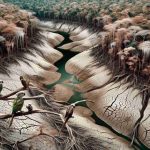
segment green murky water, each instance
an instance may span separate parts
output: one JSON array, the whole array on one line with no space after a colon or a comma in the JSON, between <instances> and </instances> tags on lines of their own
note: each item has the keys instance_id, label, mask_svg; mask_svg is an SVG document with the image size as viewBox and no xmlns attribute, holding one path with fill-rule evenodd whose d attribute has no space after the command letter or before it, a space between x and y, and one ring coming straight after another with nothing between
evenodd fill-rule
<instances>
[{"instance_id":1,"label":"green murky water","mask_svg":"<svg viewBox=\"0 0 150 150\"><path fill-rule=\"evenodd\" d=\"M59 60L59 61L55 63L55 66L57 66L59 70L58 71L60 74L61 72L61 78L56 82L55 83L48 86L50 89L53 86L58 83L62 83L66 80L67 80L71 79L73 83L77 83L76 84L80 82L72 75L66 72L65 67L66 62L78 53L72 52L68 50L64 50L57 47L59 47L67 43L72 42L69 38L69 34L64 32L56 32L60 34L65 38L63 42L56 46L55 49L59 50L63 55L63 58ZM71 103L75 102L79 100L82 100L82 96L80 92L78 92L74 91L74 94L69 101L69 103ZM70 86L68 87L73 88L73 86L64 84L66 86Z\"/></svg>"}]
</instances>

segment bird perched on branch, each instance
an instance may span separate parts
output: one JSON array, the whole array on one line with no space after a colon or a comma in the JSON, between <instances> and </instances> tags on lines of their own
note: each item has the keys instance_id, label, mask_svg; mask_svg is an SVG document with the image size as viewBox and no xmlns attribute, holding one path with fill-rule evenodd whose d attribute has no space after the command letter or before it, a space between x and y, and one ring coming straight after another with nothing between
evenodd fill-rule
<instances>
[{"instance_id":1,"label":"bird perched on branch","mask_svg":"<svg viewBox=\"0 0 150 150\"><path fill-rule=\"evenodd\" d=\"M29 85L29 83L25 80L23 76L20 76L20 80L24 88L27 89Z\"/></svg>"},{"instance_id":2,"label":"bird perched on branch","mask_svg":"<svg viewBox=\"0 0 150 150\"><path fill-rule=\"evenodd\" d=\"M72 116L74 111L75 105L76 104L72 104L67 108L65 116L65 120L62 126L61 130L64 128L69 119L73 117L74 116Z\"/></svg>"},{"instance_id":3,"label":"bird perched on branch","mask_svg":"<svg viewBox=\"0 0 150 150\"><path fill-rule=\"evenodd\" d=\"M23 98L25 95L26 94L22 92L18 94L16 100L15 98L13 103L12 110L12 117L9 125L9 129L11 127L13 120L14 117L17 112L21 111L22 108L24 104L24 99Z\"/></svg>"},{"instance_id":4,"label":"bird perched on branch","mask_svg":"<svg viewBox=\"0 0 150 150\"><path fill-rule=\"evenodd\" d=\"M3 81L0 81L0 95L1 97L1 93L3 89Z\"/></svg>"},{"instance_id":5,"label":"bird perched on branch","mask_svg":"<svg viewBox=\"0 0 150 150\"><path fill-rule=\"evenodd\" d=\"M28 112L32 112L33 110L33 108L31 104L29 104L25 107L28 109Z\"/></svg>"}]
</instances>

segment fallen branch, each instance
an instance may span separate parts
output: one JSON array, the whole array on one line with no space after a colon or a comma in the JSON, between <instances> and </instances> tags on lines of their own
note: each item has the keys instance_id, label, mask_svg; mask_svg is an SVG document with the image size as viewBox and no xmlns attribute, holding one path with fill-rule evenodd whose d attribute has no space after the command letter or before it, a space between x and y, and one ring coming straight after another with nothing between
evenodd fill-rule
<instances>
[{"instance_id":1,"label":"fallen branch","mask_svg":"<svg viewBox=\"0 0 150 150\"><path fill-rule=\"evenodd\" d=\"M32 139L42 135L45 136L46 136L50 137L54 139L54 137L49 135L45 133L40 133L36 135L34 135L21 141L17 141L17 144L20 144L29 140L33 140Z\"/></svg>"},{"instance_id":2,"label":"fallen branch","mask_svg":"<svg viewBox=\"0 0 150 150\"><path fill-rule=\"evenodd\" d=\"M57 140L55 137L45 133L43 133L42 129L41 129L39 134L36 134L30 137L20 141L14 142L16 143L11 144L13 147L14 149L16 146L16 149L20 149L18 148L19 144L20 144L33 139L40 136L46 136L52 138L53 140Z\"/></svg>"}]
</instances>

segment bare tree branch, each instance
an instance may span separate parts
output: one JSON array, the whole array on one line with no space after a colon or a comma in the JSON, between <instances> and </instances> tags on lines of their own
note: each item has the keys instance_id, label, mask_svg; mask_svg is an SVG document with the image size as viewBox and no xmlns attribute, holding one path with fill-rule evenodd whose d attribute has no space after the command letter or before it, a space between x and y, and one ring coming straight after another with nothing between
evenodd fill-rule
<instances>
[{"instance_id":1,"label":"bare tree branch","mask_svg":"<svg viewBox=\"0 0 150 150\"><path fill-rule=\"evenodd\" d=\"M27 100L33 100L34 99L34 100L41 100L41 98L45 99L44 94L38 95L39 96L27 97L27 98L23 98L23 100L27 101ZM11 97L9 96L9 97L7 97L8 95L7 96L0 97L0 100L3 100L3 101L11 101L11 100L14 100L16 97ZM51 100L52 102L61 103L61 104L68 104L67 102L64 102L64 101L55 101L55 100ZM13 93L11 96L14 95ZM18 93L18 92L17 92ZM16 94L16 93L15 94Z\"/></svg>"},{"instance_id":2,"label":"bare tree branch","mask_svg":"<svg viewBox=\"0 0 150 150\"><path fill-rule=\"evenodd\" d=\"M72 105L76 105L83 102L88 102L95 103L93 101L89 100L82 100L72 103Z\"/></svg>"},{"instance_id":3,"label":"bare tree branch","mask_svg":"<svg viewBox=\"0 0 150 150\"><path fill-rule=\"evenodd\" d=\"M9 97L12 96L21 91L24 91L26 89L23 87L21 88L20 88L15 91L4 96L2 96L1 95L0 100L4 100Z\"/></svg>"},{"instance_id":4,"label":"bare tree branch","mask_svg":"<svg viewBox=\"0 0 150 150\"><path fill-rule=\"evenodd\" d=\"M58 113L56 113L51 111L39 109L38 110L28 111L24 112L26 111L17 112L14 117L24 116L27 115L39 113L44 113L51 114L59 116L61 115ZM0 115L0 119L7 119L12 117L12 114L7 114L3 115Z\"/></svg>"}]
</instances>

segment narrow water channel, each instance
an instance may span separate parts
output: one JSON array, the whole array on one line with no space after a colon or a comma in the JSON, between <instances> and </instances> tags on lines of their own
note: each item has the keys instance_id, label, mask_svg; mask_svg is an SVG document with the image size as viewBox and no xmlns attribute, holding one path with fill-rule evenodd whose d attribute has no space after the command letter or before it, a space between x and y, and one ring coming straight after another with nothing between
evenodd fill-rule
<instances>
[{"instance_id":1,"label":"narrow water channel","mask_svg":"<svg viewBox=\"0 0 150 150\"><path fill-rule=\"evenodd\" d=\"M61 85L64 81L69 80L71 79L73 83L77 84L78 83L80 82L75 78L76 77L66 72L65 67L66 62L78 53L72 52L68 50L64 50L57 47L59 47L67 43L72 42L69 38L70 35L69 34L65 32L61 32L57 31L57 32L54 33L58 33L64 37L64 41L63 41L58 45L54 48L60 51L63 54L63 58L59 60L59 61L55 63L55 66L59 67L58 68L58 72L61 73L61 78L56 82L55 83L48 86L50 88L54 86L56 84L61 83ZM70 98L69 102L72 103L77 101L82 100L82 97L80 92L78 92L74 91L74 95ZM64 86L68 86L73 89L73 86L65 84L64 85Z\"/></svg>"}]
</instances>

